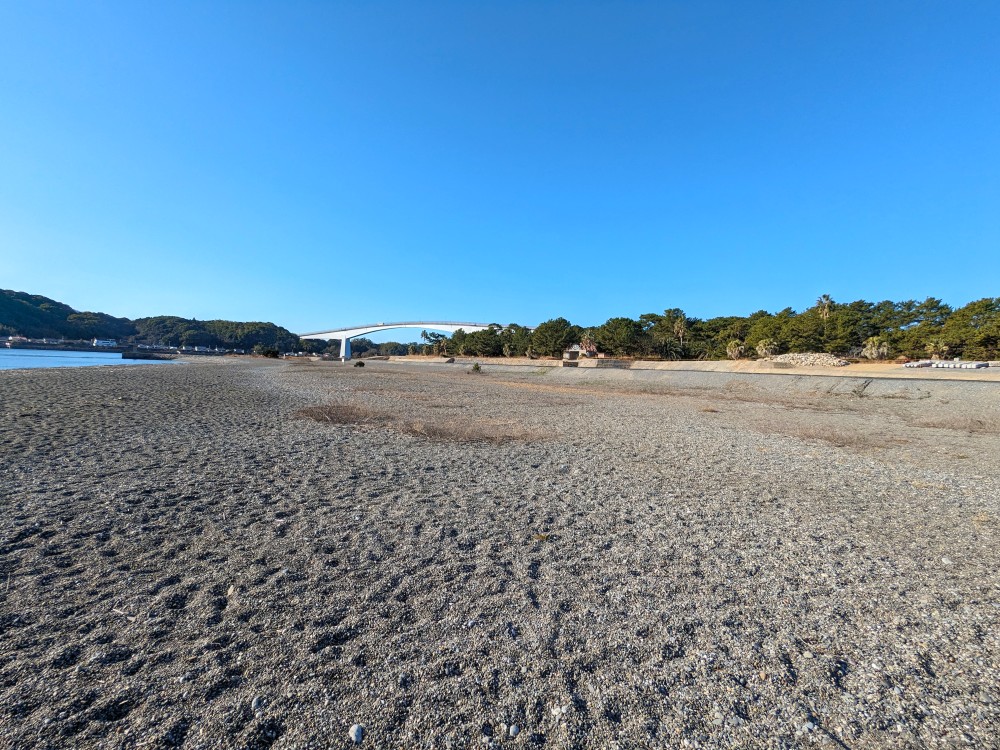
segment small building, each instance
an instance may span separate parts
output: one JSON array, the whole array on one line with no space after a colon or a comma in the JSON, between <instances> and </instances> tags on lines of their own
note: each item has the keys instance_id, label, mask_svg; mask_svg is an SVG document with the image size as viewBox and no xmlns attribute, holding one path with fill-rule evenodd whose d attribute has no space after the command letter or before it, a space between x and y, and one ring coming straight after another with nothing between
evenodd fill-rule
<instances>
[{"instance_id":1,"label":"small building","mask_svg":"<svg viewBox=\"0 0 1000 750\"><path fill-rule=\"evenodd\" d=\"M569 347L564 351L563 358L565 360L574 361L583 358L593 357L598 355L596 347L591 340L586 339L579 344L575 344Z\"/></svg>"},{"instance_id":2,"label":"small building","mask_svg":"<svg viewBox=\"0 0 1000 750\"><path fill-rule=\"evenodd\" d=\"M100 339L94 338L91 346L98 347L113 347L117 346L117 341L110 339Z\"/></svg>"}]
</instances>

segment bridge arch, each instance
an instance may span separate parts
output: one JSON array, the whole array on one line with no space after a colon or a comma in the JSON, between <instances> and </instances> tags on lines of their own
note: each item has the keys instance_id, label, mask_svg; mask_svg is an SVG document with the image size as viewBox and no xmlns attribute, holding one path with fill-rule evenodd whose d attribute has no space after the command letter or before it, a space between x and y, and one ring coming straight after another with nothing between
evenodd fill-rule
<instances>
[{"instance_id":1,"label":"bridge arch","mask_svg":"<svg viewBox=\"0 0 1000 750\"><path fill-rule=\"evenodd\" d=\"M340 360L347 361L351 359L350 339L372 333L397 329L411 329L430 330L453 333L460 329L469 333L488 329L493 324L447 321L407 321L405 322L386 322L335 329L298 335L300 339L318 339L322 340L337 339L341 341Z\"/></svg>"}]
</instances>

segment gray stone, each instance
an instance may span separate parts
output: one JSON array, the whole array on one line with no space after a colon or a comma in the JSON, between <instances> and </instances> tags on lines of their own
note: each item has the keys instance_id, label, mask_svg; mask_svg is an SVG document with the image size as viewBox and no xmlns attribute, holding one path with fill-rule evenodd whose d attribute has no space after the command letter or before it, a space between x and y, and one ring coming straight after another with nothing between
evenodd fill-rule
<instances>
[{"instance_id":1,"label":"gray stone","mask_svg":"<svg viewBox=\"0 0 1000 750\"><path fill-rule=\"evenodd\" d=\"M355 724L349 729L349 737L354 744L361 744L365 733L365 729L363 725Z\"/></svg>"}]
</instances>

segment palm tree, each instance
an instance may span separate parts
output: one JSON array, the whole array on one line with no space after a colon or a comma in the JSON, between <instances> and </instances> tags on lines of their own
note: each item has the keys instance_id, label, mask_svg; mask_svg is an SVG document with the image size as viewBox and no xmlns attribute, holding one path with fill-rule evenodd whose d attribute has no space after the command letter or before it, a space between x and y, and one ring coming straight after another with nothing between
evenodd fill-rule
<instances>
[{"instance_id":1,"label":"palm tree","mask_svg":"<svg viewBox=\"0 0 1000 750\"><path fill-rule=\"evenodd\" d=\"M889 350L889 345L884 339L878 336L874 336L868 338L865 342L862 352L862 356L868 359L872 359L879 360L884 359L888 356Z\"/></svg>"},{"instance_id":2,"label":"palm tree","mask_svg":"<svg viewBox=\"0 0 1000 750\"><path fill-rule=\"evenodd\" d=\"M660 355L665 358L671 360L677 360L682 358L683 352L681 346L676 339L670 338L664 340L658 344L658 350Z\"/></svg>"},{"instance_id":3,"label":"palm tree","mask_svg":"<svg viewBox=\"0 0 1000 750\"><path fill-rule=\"evenodd\" d=\"M827 294L822 294L817 300L816 304L819 309L821 318L824 320L824 326L830 315L831 309L834 303L833 299Z\"/></svg>"},{"instance_id":4,"label":"palm tree","mask_svg":"<svg viewBox=\"0 0 1000 750\"><path fill-rule=\"evenodd\" d=\"M940 359L948 354L949 348L941 339L930 339L925 347L926 350L932 359Z\"/></svg>"},{"instance_id":5,"label":"palm tree","mask_svg":"<svg viewBox=\"0 0 1000 750\"><path fill-rule=\"evenodd\" d=\"M826 349L828 321L834 301L829 294L822 294L817 300L817 306L819 309L819 314L823 321L823 343L824 349Z\"/></svg>"},{"instance_id":6,"label":"palm tree","mask_svg":"<svg viewBox=\"0 0 1000 750\"><path fill-rule=\"evenodd\" d=\"M765 338L760 340L756 347L756 350L759 357L763 358L773 356L777 351L778 347L777 342L772 339Z\"/></svg>"},{"instance_id":7,"label":"palm tree","mask_svg":"<svg viewBox=\"0 0 1000 750\"><path fill-rule=\"evenodd\" d=\"M673 328L673 332L679 341L681 349L683 350L684 342L684 337L687 331L686 326L686 318L682 316L674 320Z\"/></svg>"}]
</instances>

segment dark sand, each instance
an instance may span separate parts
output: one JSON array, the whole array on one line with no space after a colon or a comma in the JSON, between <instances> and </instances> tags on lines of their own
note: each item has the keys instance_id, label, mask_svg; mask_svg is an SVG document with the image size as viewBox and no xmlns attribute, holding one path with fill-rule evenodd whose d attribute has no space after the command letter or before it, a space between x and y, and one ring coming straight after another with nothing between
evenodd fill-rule
<instances>
[{"instance_id":1,"label":"dark sand","mask_svg":"<svg viewBox=\"0 0 1000 750\"><path fill-rule=\"evenodd\" d=\"M363 748L469 747L997 747L1000 743L1000 572L1000 387L990 383L893 382L715 373L651 373L483 368L371 363L364 369L329 363L252 361L144 367L1 372L0 442L0 748L336 748L349 746L348 728L364 724Z\"/></svg>"}]
</instances>

